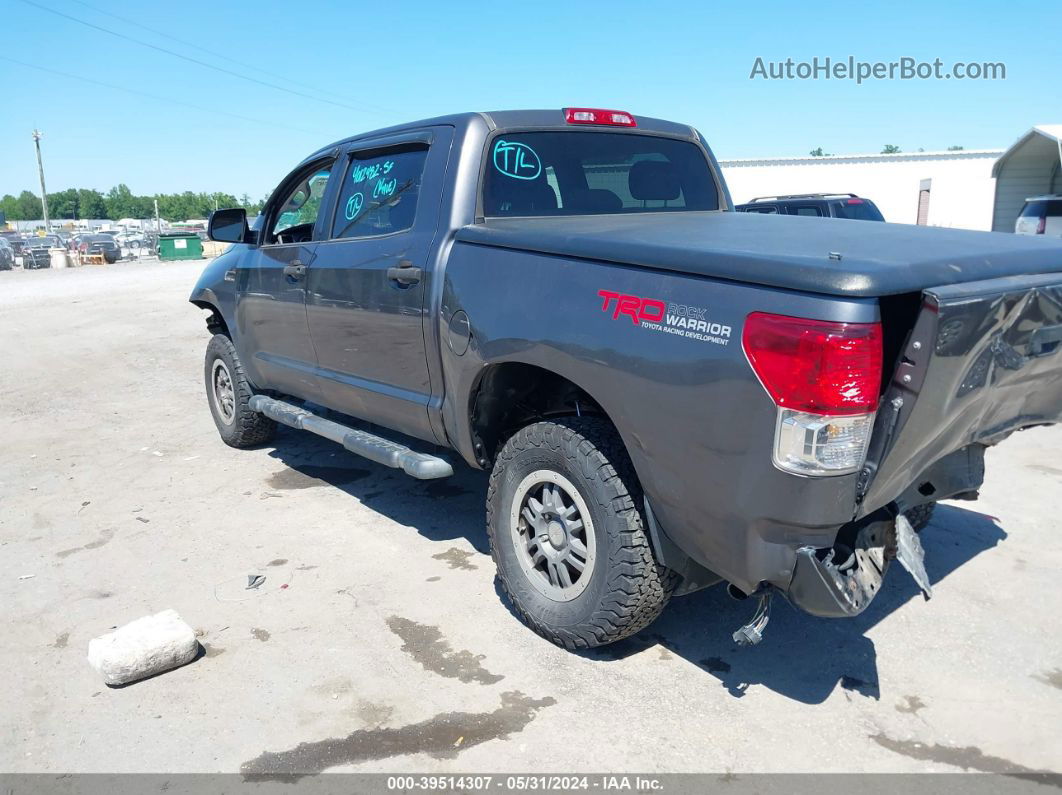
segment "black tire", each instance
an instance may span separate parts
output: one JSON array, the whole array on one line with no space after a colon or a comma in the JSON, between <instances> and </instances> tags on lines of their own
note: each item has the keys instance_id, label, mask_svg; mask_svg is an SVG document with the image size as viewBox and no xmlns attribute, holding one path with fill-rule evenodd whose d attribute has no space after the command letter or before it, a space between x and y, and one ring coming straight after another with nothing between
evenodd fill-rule
<instances>
[{"instance_id":1,"label":"black tire","mask_svg":"<svg viewBox=\"0 0 1062 795\"><path fill-rule=\"evenodd\" d=\"M906 510L905 515L915 532L921 532L931 521L936 505L934 501Z\"/></svg>"},{"instance_id":2,"label":"black tire","mask_svg":"<svg viewBox=\"0 0 1062 795\"><path fill-rule=\"evenodd\" d=\"M646 627L663 611L678 580L677 574L655 562L645 527L641 490L622 442L612 425L600 418L564 418L526 426L509 439L497 457L490 479L487 497L487 532L500 583L520 619L537 634L569 650L585 649L619 641ZM533 555L525 552L513 531L513 516L517 515L517 525L527 528L529 523L520 519L521 507L513 505L523 484L549 472L574 486L591 520L590 530L582 530L586 549L593 548L594 564L577 577L589 576L578 594L563 601L545 595L540 589L550 587L545 572L523 567L534 566ZM543 577L537 586L532 577ZM577 502L571 497L568 510ZM534 485L525 493L534 494Z\"/></svg>"},{"instance_id":3,"label":"black tire","mask_svg":"<svg viewBox=\"0 0 1062 795\"><path fill-rule=\"evenodd\" d=\"M208 405L221 438L228 445L235 448L248 448L260 445L271 440L276 434L277 423L262 414L249 410L248 403L254 392L247 378L231 340L225 334L215 334L207 345L204 373ZM222 370L230 383L231 390L219 390L215 384L215 378L221 378ZM224 400L219 392L226 395Z\"/></svg>"}]
</instances>

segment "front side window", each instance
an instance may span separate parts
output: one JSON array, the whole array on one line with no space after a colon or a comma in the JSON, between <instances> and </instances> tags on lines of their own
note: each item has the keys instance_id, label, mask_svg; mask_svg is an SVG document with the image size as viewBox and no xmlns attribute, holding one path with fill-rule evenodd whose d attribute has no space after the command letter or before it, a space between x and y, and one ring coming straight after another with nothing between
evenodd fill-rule
<instances>
[{"instance_id":1,"label":"front side window","mask_svg":"<svg viewBox=\"0 0 1062 795\"><path fill-rule=\"evenodd\" d=\"M489 143L482 193L485 216L538 216L718 210L719 202L717 187L702 149L691 142L665 137L624 133L562 131L548 132L501 133Z\"/></svg>"},{"instance_id":2,"label":"front side window","mask_svg":"<svg viewBox=\"0 0 1062 795\"><path fill-rule=\"evenodd\" d=\"M356 153L352 158L339 193L331 238L371 237L390 234L411 228L414 221L420 186L428 149L421 144L401 151L390 151L386 153Z\"/></svg>"},{"instance_id":3,"label":"front side window","mask_svg":"<svg viewBox=\"0 0 1062 795\"><path fill-rule=\"evenodd\" d=\"M305 242L312 238L313 228L319 214L322 200L331 172L331 166L315 170L292 189L289 189L284 200L277 209L271 233L271 242Z\"/></svg>"}]
</instances>

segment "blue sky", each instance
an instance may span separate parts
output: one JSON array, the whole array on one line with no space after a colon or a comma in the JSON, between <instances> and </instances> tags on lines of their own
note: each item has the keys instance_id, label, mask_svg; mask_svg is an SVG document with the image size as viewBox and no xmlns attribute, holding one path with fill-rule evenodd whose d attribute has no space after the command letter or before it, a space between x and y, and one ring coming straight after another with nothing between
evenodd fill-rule
<instances>
[{"instance_id":1,"label":"blue sky","mask_svg":"<svg viewBox=\"0 0 1062 795\"><path fill-rule=\"evenodd\" d=\"M877 152L886 143L917 149L1006 147L1033 123L1062 123L1061 5L1047 2L1010 10L996 2L835 3L577 2L498 3L304 0L281 5L247 0L32 0L5 0L1 17L0 79L4 88L0 118L0 194L39 189L30 132L40 127L49 191L73 187L107 188L123 181L137 193L216 190L261 197L303 156L331 140L376 127L455 111L576 105L609 107L691 123L703 132L720 158L805 154L817 145L832 153ZM768 81L748 79L757 55L769 61L851 56L864 61L894 61L905 55L927 61L1004 61L1006 81ZM60 17L40 5L176 53L294 91L331 99L329 104L225 74ZM92 83L24 67L3 57L96 81ZM172 102L119 91L101 83L170 98ZM159 35L109 15L117 15L170 34ZM226 55L226 60L185 43Z\"/></svg>"}]
</instances>

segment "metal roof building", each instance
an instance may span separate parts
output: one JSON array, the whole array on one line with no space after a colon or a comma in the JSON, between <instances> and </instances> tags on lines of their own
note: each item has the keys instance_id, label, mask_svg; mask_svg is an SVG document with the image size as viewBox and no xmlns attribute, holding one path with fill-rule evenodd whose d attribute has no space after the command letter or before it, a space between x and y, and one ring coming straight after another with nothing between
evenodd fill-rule
<instances>
[{"instance_id":1,"label":"metal roof building","mask_svg":"<svg viewBox=\"0 0 1062 795\"><path fill-rule=\"evenodd\" d=\"M1062 124L1036 125L1017 140L995 163L991 174L996 180L993 209L992 231L1013 232L1016 220L1027 198L1043 194L1062 193Z\"/></svg>"}]
</instances>

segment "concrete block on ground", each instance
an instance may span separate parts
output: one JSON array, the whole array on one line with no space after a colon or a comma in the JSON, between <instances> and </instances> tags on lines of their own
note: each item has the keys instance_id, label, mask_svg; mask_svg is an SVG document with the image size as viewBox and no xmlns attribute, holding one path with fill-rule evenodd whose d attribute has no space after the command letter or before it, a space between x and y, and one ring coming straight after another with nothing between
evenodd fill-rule
<instances>
[{"instance_id":1,"label":"concrete block on ground","mask_svg":"<svg viewBox=\"0 0 1062 795\"><path fill-rule=\"evenodd\" d=\"M185 665L196 657L198 645L194 630L172 609L136 620L108 634L92 639L89 644L88 661L103 676L105 683L112 686L126 684Z\"/></svg>"}]
</instances>

